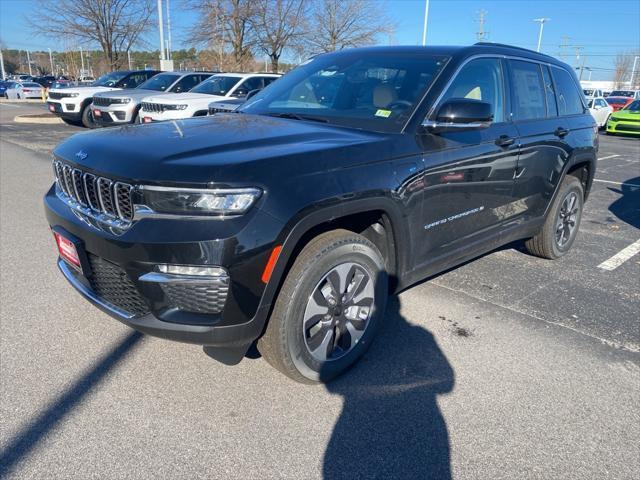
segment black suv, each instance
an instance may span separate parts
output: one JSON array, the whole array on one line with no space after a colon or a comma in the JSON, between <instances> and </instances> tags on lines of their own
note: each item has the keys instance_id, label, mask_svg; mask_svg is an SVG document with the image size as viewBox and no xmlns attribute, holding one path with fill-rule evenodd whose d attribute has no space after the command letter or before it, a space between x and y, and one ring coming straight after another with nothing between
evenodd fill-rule
<instances>
[{"instance_id":1,"label":"black suv","mask_svg":"<svg viewBox=\"0 0 640 480\"><path fill-rule=\"evenodd\" d=\"M523 49L490 43L467 47L376 47L324 54L299 67L252 98L235 113L92 132L71 137L54 150L55 183L45 196L46 212L59 248L59 268L71 284L97 307L139 331L168 339L203 345L209 355L227 363L239 362L254 342L264 358L287 376L302 382L328 381L354 363L367 350L384 318L386 297L431 275L520 238L532 254L551 259L565 255L574 241L596 166L597 130L571 67L550 57Z\"/></svg>"}]
</instances>

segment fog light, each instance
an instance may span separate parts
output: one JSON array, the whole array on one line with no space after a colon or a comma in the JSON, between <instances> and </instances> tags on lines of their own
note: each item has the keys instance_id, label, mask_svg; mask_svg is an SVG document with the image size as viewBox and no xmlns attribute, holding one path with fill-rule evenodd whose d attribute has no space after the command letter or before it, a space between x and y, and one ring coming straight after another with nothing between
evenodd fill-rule
<instances>
[{"instance_id":1,"label":"fog light","mask_svg":"<svg viewBox=\"0 0 640 480\"><path fill-rule=\"evenodd\" d=\"M161 273L177 275L202 276L217 277L225 277L228 275L225 269L220 267L197 266L181 265L157 265L158 269Z\"/></svg>"}]
</instances>

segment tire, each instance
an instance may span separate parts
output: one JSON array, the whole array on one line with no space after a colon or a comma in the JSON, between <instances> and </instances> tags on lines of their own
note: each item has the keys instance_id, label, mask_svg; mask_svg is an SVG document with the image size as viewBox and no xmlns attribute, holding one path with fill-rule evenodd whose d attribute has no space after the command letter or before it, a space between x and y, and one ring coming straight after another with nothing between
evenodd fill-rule
<instances>
[{"instance_id":1,"label":"tire","mask_svg":"<svg viewBox=\"0 0 640 480\"><path fill-rule=\"evenodd\" d=\"M369 347L383 319L388 293L388 279L383 258L377 248L363 236L344 230L336 230L319 235L300 252L284 281L265 332L258 342L258 349L267 362L281 372L297 382L310 383L326 382L339 375L355 363ZM336 296L332 285L340 284L343 295L334 306L329 305Z\"/></svg>"},{"instance_id":2,"label":"tire","mask_svg":"<svg viewBox=\"0 0 640 480\"><path fill-rule=\"evenodd\" d=\"M526 249L533 255L548 259L556 259L566 254L570 249L578 232L584 203L584 191L580 180L567 174L563 180L557 195L549 211L543 226L538 234L525 242Z\"/></svg>"},{"instance_id":3,"label":"tire","mask_svg":"<svg viewBox=\"0 0 640 480\"><path fill-rule=\"evenodd\" d=\"M94 120L92 112L89 103L82 109L81 121L82 125L86 128L94 129L98 127L98 126Z\"/></svg>"}]
</instances>

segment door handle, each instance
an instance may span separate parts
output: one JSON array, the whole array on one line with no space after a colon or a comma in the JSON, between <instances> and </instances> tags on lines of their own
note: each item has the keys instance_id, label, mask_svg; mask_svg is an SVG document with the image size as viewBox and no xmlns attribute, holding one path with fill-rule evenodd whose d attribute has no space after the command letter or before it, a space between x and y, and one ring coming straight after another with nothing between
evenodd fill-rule
<instances>
[{"instance_id":1,"label":"door handle","mask_svg":"<svg viewBox=\"0 0 640 480\"><path fill-rule=\"evenodd\" d=\"M511 137L507 135L500 135L500 137L495 141L496 145L503 147L506 147L511 145L515 142L515 138Z\"/></svg>"},{"instance_id":2,"label":"door handle","mask_svg":"<svg viewBox=\"0 0 640 480\"><path fill-rule=\"evenodd\" d=\"M562 138L569 134L569 130L562 128L563 127L559 127L554 131L554 135L560 138Z\"/></svg>"}]
</instances>

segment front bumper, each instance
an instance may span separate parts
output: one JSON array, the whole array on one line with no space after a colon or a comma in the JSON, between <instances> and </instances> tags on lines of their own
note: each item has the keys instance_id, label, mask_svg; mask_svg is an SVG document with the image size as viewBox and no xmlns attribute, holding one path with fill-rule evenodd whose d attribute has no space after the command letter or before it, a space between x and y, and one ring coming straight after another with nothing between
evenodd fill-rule
<instances>
[{"instance_id":1,"label":"front bumper","mask_svg":"<svg viewBox=\"0 0 640 480\"><path fill-rule=\"evenodd\" d=\"M100 230L86 222L80 213L72 210L58 197L54 185L45 196L45 209L48 222L53 229L81 242L83 250L92 261L106 263L111 271L101 284L96 283L98 268L93 262L87 276L77 272L59 258L58 265L64 276L83 297L114 318L141 332L171 340L215 347L246 349L262 332L271 304L263 299L265 287L260 278L269 257L273 242L283 225L256 208L240 218L224 220L143 219L119 236ZM157 266L162 264L221 266L229 273L225 284L219 283L204 287L179 279L163 278L157 271ZM261 231L264 243L256 241L255 231Z\"/></svg>"},{"instance_id":2,"label":"front bumper","mask_svg":"<svg viewBox=\"0 0 640 480\"><path fill-rule=\"evenodd\" d=\"M76 105L72 103L66 104L62 103L62 101L52 101L48 100L47 103L49 111L62 118L67 119L73 121L81 121L82 113L78 107L76 112ZM69 108L73 106L73 109Z\"/></svg>"},{"instance_id":3,"label":"front bumper","mask_svg":"<svg viewBox=\"0 0 640 480\"><path fill-rule=\"evenodd\" d=\"M125 106L120 104L120 108L113 106L91 106L91 107L93 114L93 119L97 124L105 126L132 123L134 118L134 107L129 105ZM100 115L96 115L96 110L100 111Z\"/></svg>"},{"instance_id":4,"label":"front bumper","mask_svg":"<svg viewBox=\"0 0 640 480\"><path fill-rule=\"evenodd\" d=\"M610 133L621 133L640 136L640 121L627 121L623 120L615 121L611 119L607 122L606 131Z\"/></svg>"}]
</instances>

